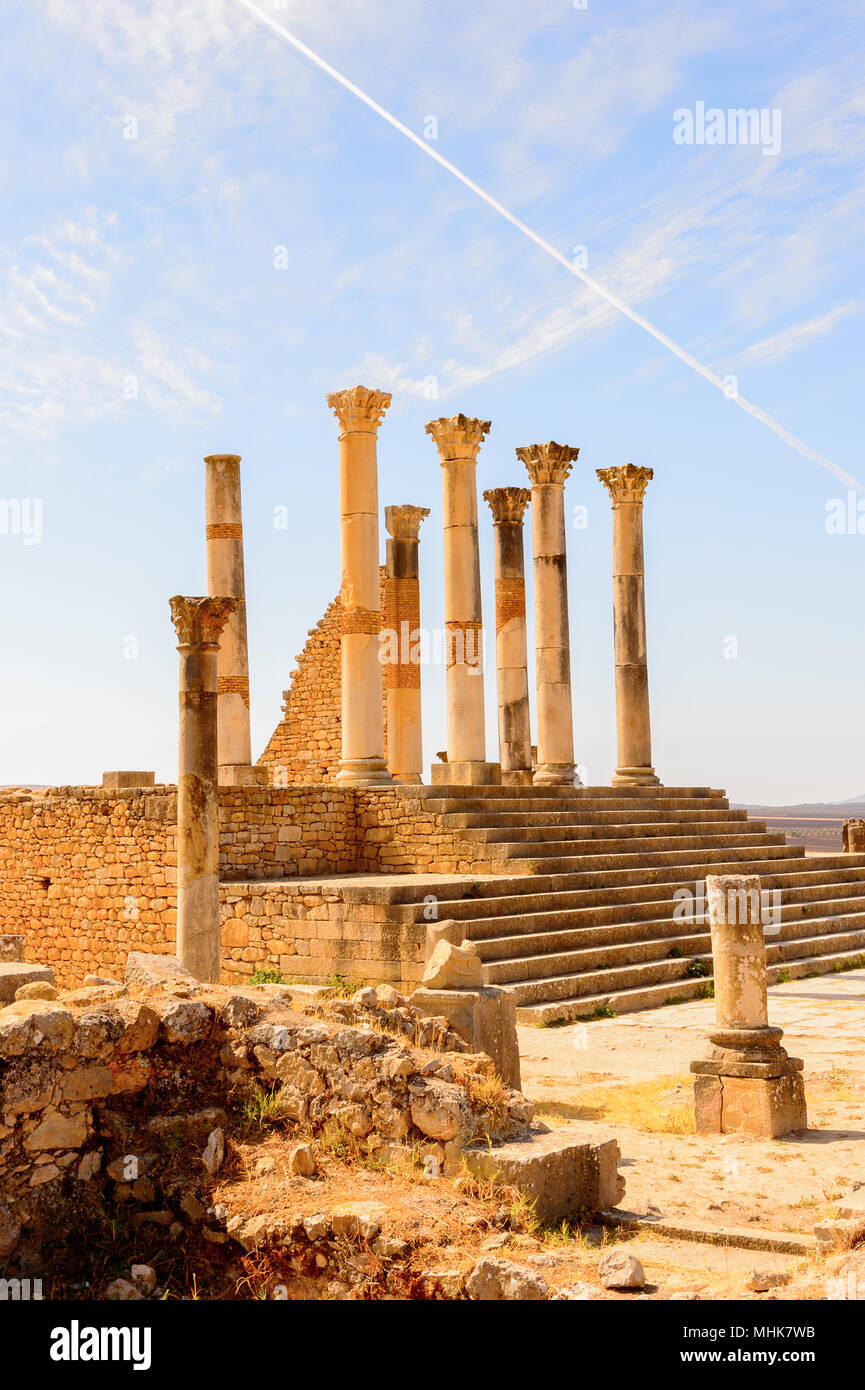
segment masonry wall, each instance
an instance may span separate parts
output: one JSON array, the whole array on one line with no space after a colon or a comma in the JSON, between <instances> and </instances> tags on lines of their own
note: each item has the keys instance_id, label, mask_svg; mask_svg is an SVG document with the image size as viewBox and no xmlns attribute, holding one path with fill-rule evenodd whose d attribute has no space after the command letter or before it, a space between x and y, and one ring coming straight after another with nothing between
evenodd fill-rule
<instances>
[{"instance_id":1,"label":"masonry wall","mask_svg":"<svg viewBox=\"0 0 865 1390\"><path fill-rule=\"evenodd\" d=\"M285 976L319 978L351 968L368 979L411 980L418 977L420 939L402 940L364 904L344 905L338 893L284 880L351 873L488 872L496 868L485 845L465 840L411 788L366 791L322 785L263 789L223 789L220 794L220 849L226 970L235 977L261 967L280 969ZM176 941L176 788L167 785L143 791L105 791L101 788L63 787L37 792L0 792L0 925L4 934L23 933L26 959L51 966L61 986L78 985L88 973L122 976L129 950L173 952Z\"/></svg>"},{"instance_id":2,"label":"masonry wall","mask_svg":"<svg viewBox=\"0 0 865 1390\"><path fill-rule=\"evenodd\" d=\"M334 782L341 754L341 601L338 595L330 604L315 628L309 630L303 652L296 656L297 668L290 673L291 687L283 692L283 716L258 761L258 765L268 767L274 786L303 785ZM385 570L381 568L381 612L385 605ZM386 737L386 695L383 695L383 718Z\"/></svg>"}]
</instances>

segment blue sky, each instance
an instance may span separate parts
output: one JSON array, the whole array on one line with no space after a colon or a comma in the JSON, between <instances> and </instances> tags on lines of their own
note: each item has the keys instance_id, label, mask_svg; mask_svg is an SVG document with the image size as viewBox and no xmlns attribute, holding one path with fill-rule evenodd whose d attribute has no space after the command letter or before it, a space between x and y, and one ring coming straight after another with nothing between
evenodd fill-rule
<instances>
[{"instance_id":1,"label":"blue sky","mask_svg":"<svg viewBox=\"0 0 865 1390\"><path fill-rule=\"evenodd\" d=\"M232 0L94 0L85 7L40 0L4 9L0 123L5 238L0 253L0 497L41 503L41 538L0 533L2 653L0 782L97 782L105 768L142 767L175 777L177 659L167 597L204 590L203 454L243 454L254 747L260 751L275 724L295 654L338 586L337 428L324 394L359 381L394 393L379 437L381 502L431 506L421 537L422 621L442 625L440 468L424 421L461 410L493 421L478 467L478 489L525 481L514 447L553 438L582 448L567 491L568 506L587 505L588 527L568 534L577 755L594 783L608 780L615 762L609 504L593 470L630 460L656 469L646 500L648 626L655 764L664 782L724 785L737 800L825 800L865 792L861 607L865 535L826 533L826 505L848 486L759 423L597 296ZM798 437L855 478L865 478L861 432L865 104L865 16L857 3L566 3L401 3L265 4L264 9L421 136L437 122L435 147L567 256L585 246L589 272ZM780 110L782 147L675 144L674 111L706 107ZM444 746L443 674L424 670L425 758ZM492 620L491 524L481 502L485 618ZM488 671L488 753L495 755L494 671ZM289 507L289 529L274 528L274 508Z\"/></svg>"}]
</instances>

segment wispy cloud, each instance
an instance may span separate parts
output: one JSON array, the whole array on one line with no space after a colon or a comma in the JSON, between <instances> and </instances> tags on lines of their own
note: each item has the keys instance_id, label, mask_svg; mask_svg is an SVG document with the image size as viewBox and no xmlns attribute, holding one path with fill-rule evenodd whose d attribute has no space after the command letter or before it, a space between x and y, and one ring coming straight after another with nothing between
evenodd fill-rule
<instances>
[{"instance_id":1,"label":"wispy cloud","mask_svg":"<svg viewBox=\"0 0 865 1390\"><path fill-rule=\"evenodd\" d=\"M859 311L859 304L851 302L839 306L817 317L795 324L780 332L751 345L744 353L746 359L757 362L778 362L816 338L825 336L833 331L837 324Z\"/></svg>"}]
</instances>

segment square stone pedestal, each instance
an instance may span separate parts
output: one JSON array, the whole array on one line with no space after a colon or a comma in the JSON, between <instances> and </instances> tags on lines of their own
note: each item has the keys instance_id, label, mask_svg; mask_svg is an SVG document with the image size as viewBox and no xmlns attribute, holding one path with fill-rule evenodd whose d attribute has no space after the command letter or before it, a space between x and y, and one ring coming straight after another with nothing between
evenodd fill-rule
<instances>
[{"instance_id":1,"label":"square stone pedestal","mask_svg":"<svg viewBox=\"0 0 865 1390\"><path fill-rule=\"evenodd\" d=\"M503 990L495 987L482 987L470 989L429 989L422 986L411 995L410 1004L424 1015L446 1017L451 1028L470 1045L472 1051L485 1053L490 1056L503 1082L513 1089L520 1090L520 1063L513 997Z\"/></svg>"},{"instance_id":2,"label":"square stone pedestal","mask_svg":"<svg viewBox=\"0 0 865 1390\"><path fill-rule=\"evenodd\" d=\"M269 785L269 772L267 768L254 765L239 765L221 765L218 770L218 782L220 787L265 787Z\"/></svg>"},{"instance_id":3,"label":"square stone pedestal","mask_svg":"<svg viewBox=\"0 0 865 1390\"><path fill-rule=\"evenodd\" d=\"M151 771L108 771L103 773L102 784L103 789L114 790L153 787L155 783L155 773Z\"/></svg>"},{"instance_id":4,"label":"square stone pedestal","mask_svg":"<svg viewBox=\"0 0 865 1390\"><path fill-rule=\"evenodd\" d=\"M499 785L502 780L500 764L478 761L463 761L433 764L431 768L431 783L437 785L469 786L474 785Z\"/></svg>"},{"instance_id":5,"label":"square stone pedestal","mask_svg":"<svg viewBox=\"0 0 865 1390\"><path fill-rule=\"evenodd\" d=\"M778 1138L794 1131L807 1129L807 1117L801 1059L789 1058L780 1074L770 1076L748 1075L724 1075L702 1070L699 1062L693 1062L696 1130L701 1134L734 1133L753 1138Z\"/></svg>"},{"instance_id":6,"label":"square stone pedestal","mask_svg":"<svg viewBox=\"0 0 865 1390\"><path fill-rule=\"evenodd\" d=\"M502 785L515 786L531 786L533 783L533 774L531 769L519 769L521 770L501 771L501 781Z\"/></svg>"}]
</instances>

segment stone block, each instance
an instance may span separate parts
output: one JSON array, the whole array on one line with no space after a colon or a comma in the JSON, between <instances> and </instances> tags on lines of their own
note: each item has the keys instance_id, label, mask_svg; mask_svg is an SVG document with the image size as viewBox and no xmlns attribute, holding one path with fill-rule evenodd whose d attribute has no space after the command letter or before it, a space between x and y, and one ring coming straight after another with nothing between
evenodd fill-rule
<instances>
[{"instance_id":1,"label":"stone block","mask_svg":"<svg viewBox=\"0 0 865 1390\"><path fill-rule=\"evenodd\" d=\"M50 967L20 962L0 962L0 1008L15 1001L16 992L24 986L38 982L45 982L54 985L54 972Z\"/></svg>"},{"instance_id":2,"label":"stone block","mask_svg":"<svg viewBox=\"0 0 865 1390\"><path fill-rule=\"evenodd\" d=\"M464 928L459 922L452 920L445 920L429 923L425 929L424 967L428 964L433 952L440 941L444 940L456 946L462 946L464 935Z\"/></svg>"},{"instance_id":3,"label":"stone block","mask_svg":"<svg viewBox=\"0 0 865 1390\"><path fill-rule=\"evenodd\" d=\"M698 1133L734 1133L753 1138L779 1138L791 1132L807 1129L807 1113L802 1073L799 1067L791 1066L775 1077L754 1077L695 1074L694 1085L696 1128Z\"/></svg>"},{"instance_id":4,"label":"stone block","mask_svg":"<svg viewBox=\"0 0 865 1390\"><path fill-rule=\"evenodd\" d=\"M410 998L410 1004L425 1016L445 1017L453 1030L469 1044L473 1052L483 1052L490 1056L503 1082L514 1089L520 1090L520 1063L513 996L498 987L484 987L468 989L431 989L422 985Z\"/></svg>"},{"instance_id":5,"label":"stone block","mask_svg":"<svg viewBox=\"0 0 865 1390\"><path fill-rule=\"evenodd\" d=\"M435 764L431 765L431 783L435 785L452 785L461 786L484 785L495 785L501 783L501 764L478 761L461 761Z\"/></svg>"},{"instance_id":6,"label":"stone block","mask_svg":"<svg viewBox=\"0 0 865 1390\"><path fill-rule=\"evenodd\" d=\"M237 764L220 766L218 770L218 782L220 787L268 787L270 778L268 767L253 765Z\"/></svg>"},{"instance_id":7,"label":"stone block","mask_svg":"<svg viewBox=\"0 0 865 1390\"><path fill-rule=\"evenodd\" d=\"M108 771L103 773L102 784L103 789L110 790L117 790L133 788L153 787L155 783L155 773L151 771Z\"/></svg>"},{"instance_id":8,"label":"stone block","mask_svg":"<svg viewBox=\"0 0 865 1390\"><path fill-rule=\"evenodd\" d=\"M483 966L472 942L460 947L447 940L443 939L438 942L424 970L423 983L432 990L475 988L484 986Z\"/></svg>"},{"instance_id":9,"label":"stone block","mask_svg":"<svg viewBox=\"0 0 865 1390\"><path fill-rule=\"evenodd\" d=\"M614 1137L599 1137L595 1127L570 1126L547 1132L533 1130L523 1138L490 1147L461 1149L453 1143L447 1146L444 1171L446 1177L457 1177L465 1168L475 1177L488 1179L516 1188L535 1204L535 1214L546 1225L615 1207L624 1197L624 1179L618 1175L619 1147Z\"/></svg>"},{"instance_id":10,"label":"stone block","mask_svg":"<svg viewBox=\"0 0 865 1390\"><path fill-rule=\"evenodd\" d=\"M136 952L130 952L127 958L125 974L125 983L127 987L139 989L180 984L194 985L198 983L193 975L184 967L176 956Z\"/></svg>"}]
</instances>

